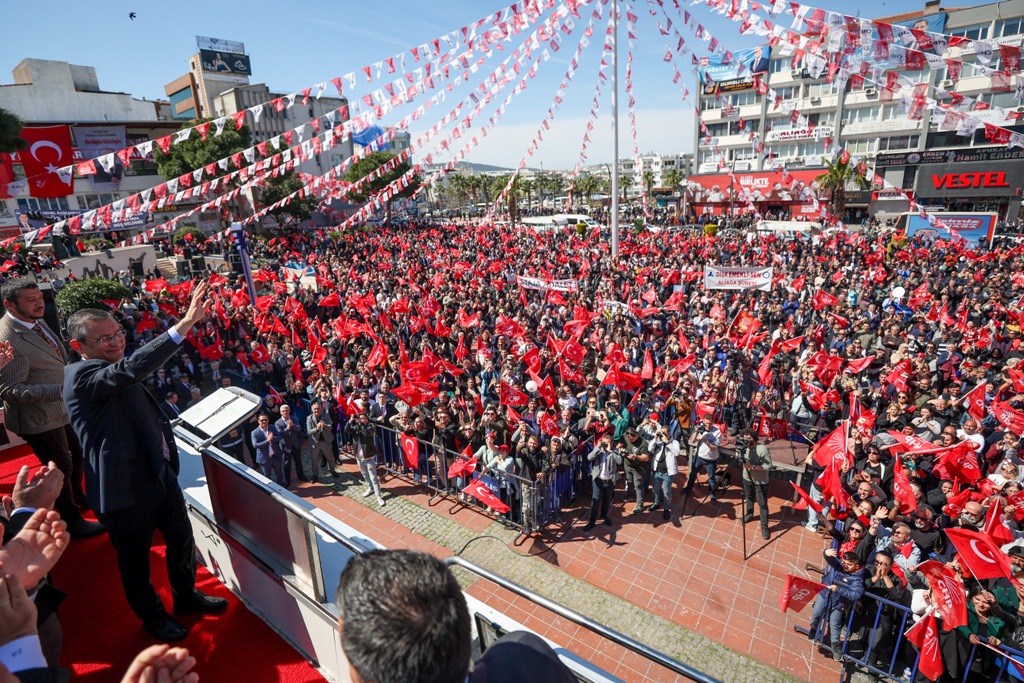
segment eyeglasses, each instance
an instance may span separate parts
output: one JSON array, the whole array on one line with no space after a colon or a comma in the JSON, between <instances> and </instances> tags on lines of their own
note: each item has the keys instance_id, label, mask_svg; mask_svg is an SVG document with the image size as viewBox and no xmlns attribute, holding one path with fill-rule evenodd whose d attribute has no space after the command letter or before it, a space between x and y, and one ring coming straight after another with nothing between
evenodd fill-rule
<instances>
[{"instance_id":1,"label":"eyeglasses","mask_svg":"<svg viewBox=\"0 0 1024 683\"><path fill-rule=\"evenodd\" d=\"M864 532L862 529L858 528L851 528L849 533L851 534L855 533L859 534L863 534Z\"/></svg>"},{"instance_id":2,"label":"eyeglasses","mask_svg":"<svg viewBox=\"0 0 1024 683\"><path fill-rule=\"evenodd\" d=\"M118 332L113 335L110 335L95 339L84 338L82 341L100 345L108 345L116 341L121 341L125 339L126 333L122 327Z\"/></svg>"}]
</instances>

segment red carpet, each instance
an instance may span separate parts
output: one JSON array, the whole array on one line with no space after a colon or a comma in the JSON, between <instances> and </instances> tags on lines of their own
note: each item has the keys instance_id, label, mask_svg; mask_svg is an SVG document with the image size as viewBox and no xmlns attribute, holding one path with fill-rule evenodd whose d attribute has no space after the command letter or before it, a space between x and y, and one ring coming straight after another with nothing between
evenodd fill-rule
<instances>
[{"instance_id":1,"label":"red carpet","mask_svg":"<svg viewBox=\"0 0 1024 683\"><path fill-rule=\"evenodd\" d=\"M53 585L69 593L59 610L64 632L63 665L73 670L74 680L101 683L120 681L125 669L138 652L156 642L141 628L140 623L128 607L121 588L113 550L105 536L73 541L52 574ZM183 643L197 659L196 671L202 681L230 681L308 683L324 681L323 677L260 619L251 613L200 565L197 587L208 594L227 597L231 603L226 613L212 616L192 615L181 619L190 629L190 635ZM8 495L22 464L38 467L38 461L26 445L0 453L0 491ZM152 555L153 582L169 609L171 601L162 546L155 546Z\"/></svg>"}]
</instances>

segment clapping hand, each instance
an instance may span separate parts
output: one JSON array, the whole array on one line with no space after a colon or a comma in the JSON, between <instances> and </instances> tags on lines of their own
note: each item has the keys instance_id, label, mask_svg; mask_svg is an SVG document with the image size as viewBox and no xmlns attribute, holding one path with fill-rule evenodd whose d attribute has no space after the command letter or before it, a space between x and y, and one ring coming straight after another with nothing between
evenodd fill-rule
<instances>
[{"instance_id":1,"label":"clapping hand","mask_svg":"<svg viewBox=\"0 0 1024 683\"><path fill-rule=\"evenodd\" d=\"M70 542L70 535L66 529L66 525L57 512L43 508L36 511L14 538L0 549L0 566L5 574L16 576L26 590L34 588L53 567Z\"/></svg>"},{"instance_id":2,"label":"clapping hand","mask_svg":"<svg viewBox=\"0 0 1024 683\"><path fill-rule=\"evenodd\" d=\"M34 603L28 596L26 590L17 577L8 574L0 577L0 644L6 644L20 638L37 634L37 611Z\"/></svg>"},{"instance_id":3,"label":"clapping hand","mask_svg":"<svg viewBox=\"0 0 1024 683\"><path fill-rule=\"evenodd\" d=\"M51 508L62 489L64 476L52 460L47 466L39 469L33 477L29 466L23 466L17 476L12 495L3 497L3 503L6 514L9 518L17 508Z\"/></svg>"},{"instance_id":4,"label":"clapping hand","mask_svg":"<svg viewBox=\"0 0 1024 683\"><path fill-rule=\"evenodd\" d=\"M140 652L133 661L122 679L121 683L196 683L200 680L198 674L191 671L197 661L186 648L177 647L173 648L165 644L151 646Z\"/></svg>"}]
</instances>

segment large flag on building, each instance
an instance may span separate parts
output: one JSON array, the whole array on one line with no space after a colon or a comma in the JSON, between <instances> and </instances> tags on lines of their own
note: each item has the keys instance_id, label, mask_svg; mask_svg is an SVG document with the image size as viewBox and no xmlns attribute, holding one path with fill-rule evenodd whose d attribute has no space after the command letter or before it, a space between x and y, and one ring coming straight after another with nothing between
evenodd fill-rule
<instances>
[{"instance_id":1,"label":"large flag on building","mask_svg":"<svg viewBox=\"0 0 1024 683\"><path fill-rule=\"evenodd\" d=\"M19 152L18 156L27 177L31 197L52 198L70 195L73 191L73 176L69 173L58 174L58 170L71 165L73 156L69 126L65 125L27 128L22 129L20 136L30 144Z\"/></svg>"}]
</instances>

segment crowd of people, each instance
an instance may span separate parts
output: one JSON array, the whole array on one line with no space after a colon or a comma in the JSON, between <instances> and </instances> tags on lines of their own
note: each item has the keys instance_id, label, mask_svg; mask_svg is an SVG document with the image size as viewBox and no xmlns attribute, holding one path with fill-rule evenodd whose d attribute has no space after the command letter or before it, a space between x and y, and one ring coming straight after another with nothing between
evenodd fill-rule
<instances>
[{"instance_id":1,"label":"crowd of people","mask_svg":"<svg viewBox=\"0 0 1024 683\"><path fill-rule=\"evenodd\" d=\"M918 565L933 553L952 561L956 550L944 530L956 526L991 533L986 518L1001 522L1005 544L1024 536L1020 444L1024 382L1020 371L1024 280L1019 269L1022 248L992 250L939 238L907 238L879 225L799 239L738 235L720 238L692 232L623 232L620 256L613 258L603 235L536 231L499 225L412 221L400 227L338 233L291 230L251 242L258 296L252 302L240 277L216 274L209 279L212 305L182 340L183 350L146 380L168 419L216 387L241 383L266 397L260 420L224 436L220 446L282 485L337 475L342 455L355 455L368 495L386 504L376 469L384 444L400 449L403 435L430 447L402 466L413 479L461 496L473 479L539 481L570 465L589 473L592 510L582 532L611 521L618 490L627 515L658 509L669 519L674 499L700 488L714 502L729 450L744 454L742 482L750 505L744 523L758 522L768 539L767 490L772 463L764 443L776 437L813 442L800 485L810 500L806 530L839 538L838 572L890 559L903 570L908 593L930 587ZM178 322L194 290L192 283L125 277L133 294L112 308L129 352L157 339ZM762 289L715 290L704 287L703 266L772 268L772 283ZM493 489L528 534L538 529L530 487ZM1017 611L1017 591L1008 591L1005 609ZM206 252L230 252L229 243L209 243ZM474 462L448 478L453 462ZM871 543L856 538L859 523L870 534Z\"/></svg>"}]
</instances>

